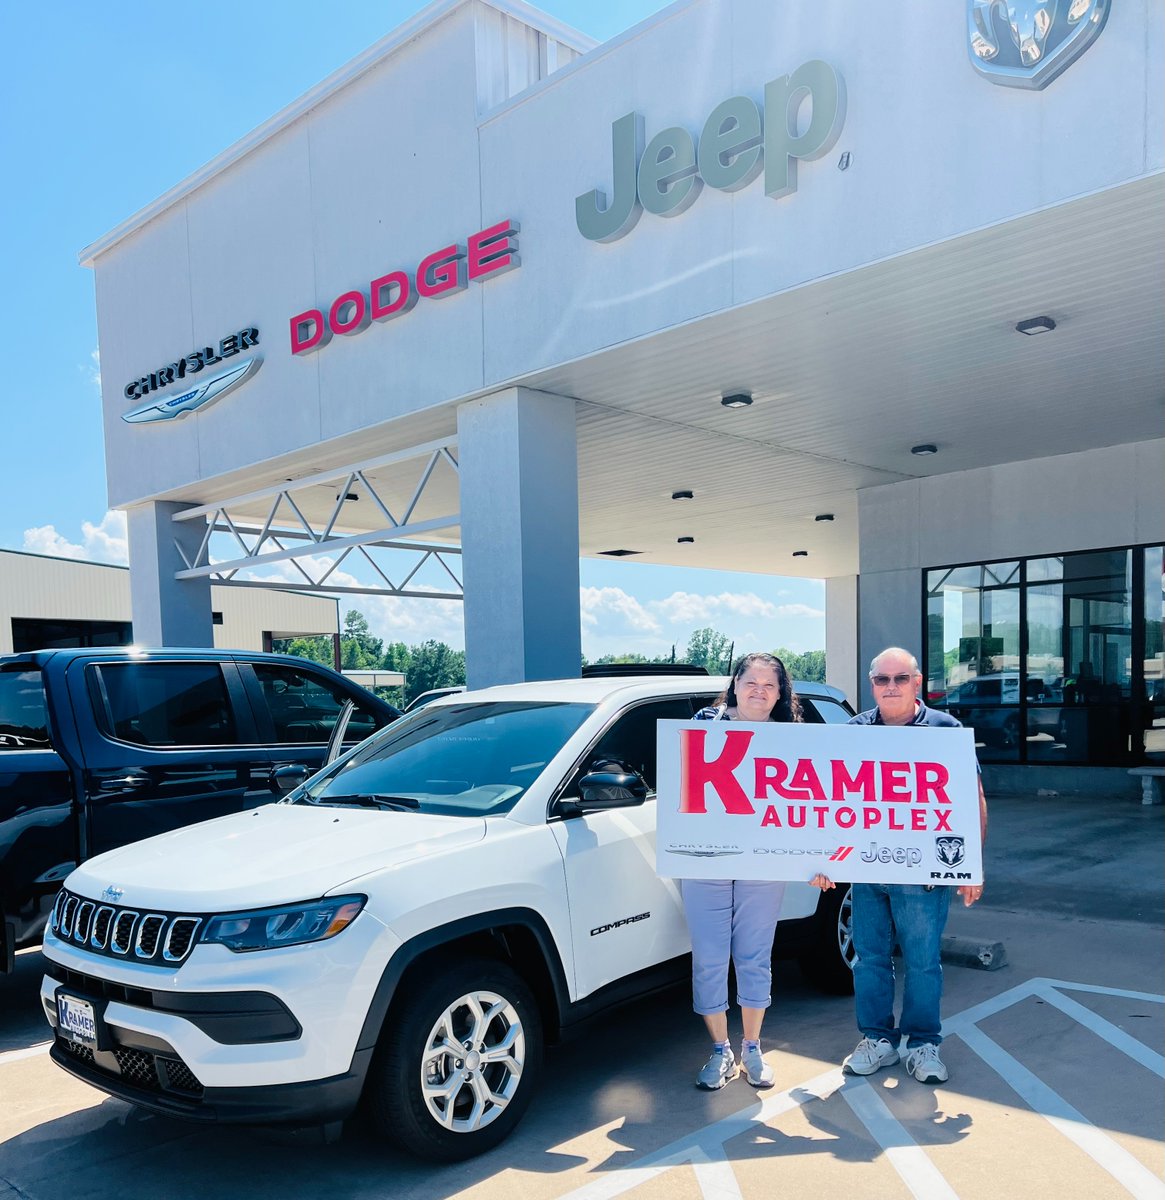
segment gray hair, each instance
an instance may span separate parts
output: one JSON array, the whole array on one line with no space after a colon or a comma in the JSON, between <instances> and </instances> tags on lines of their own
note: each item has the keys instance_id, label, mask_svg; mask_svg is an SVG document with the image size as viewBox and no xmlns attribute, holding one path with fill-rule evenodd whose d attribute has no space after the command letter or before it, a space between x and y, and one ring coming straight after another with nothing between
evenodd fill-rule
<instances>
[{"instance_id":1,"label":"gray hair","mask_svg":"<svg viewBox=\"0 0 1165 1200\"><path fill-rule=\"evenodd\" d=\"M918 659L908 651L901 647L891 646L880 651L871 661L869 671L871 677L878 673L877 664L884 657L891 654L909 659L913 675L921 675Z\"/></svg>"}]
</instances>

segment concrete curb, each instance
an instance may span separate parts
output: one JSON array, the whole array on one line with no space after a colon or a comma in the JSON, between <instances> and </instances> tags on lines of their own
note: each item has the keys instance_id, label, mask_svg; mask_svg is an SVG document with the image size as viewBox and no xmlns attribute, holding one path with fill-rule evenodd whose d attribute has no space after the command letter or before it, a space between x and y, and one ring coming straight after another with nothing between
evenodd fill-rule
<instances>
[{"instance_id":1,"label":"concrete curb","mask_svg":"<svg viewBox=\"0 0 1165 1200\"><path fill-rule=\"evenodd\" d=\"M945 964L983 970L994 971L1006 965L1007 960L1005 946L1001 941L987 941L951 935L942 937L941 960Z\"/></svg>"}]
</instances>

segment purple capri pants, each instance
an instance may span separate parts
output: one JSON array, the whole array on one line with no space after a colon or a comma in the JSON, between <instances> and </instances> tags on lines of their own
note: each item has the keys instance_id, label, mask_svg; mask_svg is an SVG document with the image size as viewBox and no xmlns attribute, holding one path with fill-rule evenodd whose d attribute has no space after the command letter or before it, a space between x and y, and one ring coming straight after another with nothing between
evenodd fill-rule
<instances>
[{"instance_id":1,"label":"purple capri pants","mask_svg":"<svg viewBox=\"0 0 1165 1200\"><path fill-rule=\"evenodd\" d=\"M745 880L701 880L682 879L681 892L693 950L693 1010L699 1015L710 1015L728 1010L728 969L730 957L735 966L738 1004L743 1007L763 1009L771 1004L771 959L774 936L785 888L784 882Z\"/></svg>"}]
</instances>

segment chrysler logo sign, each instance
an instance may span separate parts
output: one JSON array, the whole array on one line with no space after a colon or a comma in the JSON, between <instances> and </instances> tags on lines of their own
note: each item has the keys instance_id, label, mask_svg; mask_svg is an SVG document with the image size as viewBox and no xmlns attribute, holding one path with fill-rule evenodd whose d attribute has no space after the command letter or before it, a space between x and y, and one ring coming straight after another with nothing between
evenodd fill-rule
<instances>
[{"instance_id":1,"label":"chrysler logo sign","mask_svg":"<svg viewBox=\"0 0 1165 1200\"><path fill-rule=\"evenodd\" d=\"M764 86L764 111L748 96L734 96L717 105L707 117L698 140L683 126L669 127L655 134L644 148L643 116L632 111L612 124L612 189L610 200L597 188L576 198L576 225L583 238L610 243L630 233L644 211L666 219L680 215L695 202L704 183L720 191L733 192L750 185L763 171L765 195L776 200L797 190L797 161L816 159L830 151L841 131L845 114L845 90L841 75L831 65L816 59Z\"/></svg>"},{"instance_id":2,"label":"chrysler logo sign","mask_svg":"<svg viewBox=\"0 0 1165 1200\"><path fill-rule=\"evenodd\" d=\"M175 394L152 399L124 413L122 419L129 423L148 423L178 418L196 410L207 407L250 376L260 366L261 358L257 355L234 365L227 370L200 381L198 385Z\"/></svg>"},{"instance_id":3,"label":"chrysler logo sign","mask_svg":"<svg viewBox=\"0 0 1165 1200\"><path fill-rule=\"evenodd\" d=\"M1005 86L1035 90L1043 89L1069 67L1099 37L1108 15L1110 0L967 0L969 48L972 63L976 70L994 83Z\"/></svg>"}]
</instances>

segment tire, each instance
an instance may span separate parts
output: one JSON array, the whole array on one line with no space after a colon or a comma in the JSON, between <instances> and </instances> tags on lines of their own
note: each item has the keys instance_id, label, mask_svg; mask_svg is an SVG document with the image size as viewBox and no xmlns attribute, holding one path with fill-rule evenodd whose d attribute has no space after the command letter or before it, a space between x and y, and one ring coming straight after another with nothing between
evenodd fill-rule
<instances>
[{"instance_id":1,"label":"tire","mask_svg":"<svg viewBox=\"0 0 1165 1200\"><path fill-rule=\"evenodd\" d=\"M852 894L850 884L840 884L833 889L822 893L815 916L816 947L800 956L798 961L804 975L817 988L831 995L852 995L854 990L853 969L854 952L852 933Z\"/></svg>"},{"instance_id":2,"label":"tire","mask_svg":"<svg viewBox=\"0 0 1165 1200\"><path fill-rule=\"evenodd\" d=\"M506 964L485 958L470 958L458 961L442 960L423 972L408 995L389 1011L372 1066L367 1093L368 1115L375 1131L404 1149L427 1158L449 1163L481 1154L501 1142L519 1122L536 1087L543 1056L542 1020L536 1001L523 979Z\"/></svg>"}]
</instances>

